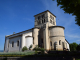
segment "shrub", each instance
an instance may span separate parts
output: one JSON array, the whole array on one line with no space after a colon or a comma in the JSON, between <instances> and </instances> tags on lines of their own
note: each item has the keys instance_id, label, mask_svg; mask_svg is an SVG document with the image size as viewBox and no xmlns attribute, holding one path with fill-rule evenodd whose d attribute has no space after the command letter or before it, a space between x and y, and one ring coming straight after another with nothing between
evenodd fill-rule
<instances>
[{"instance_id":1,"label":"shrub","mask_svg":"<svg viewBox=\"0 0 80 60\"><path fill-rule=\"evenodd\" d=\"M30 45L29 50L32 48L32 45Z\"/></svg>"},{"instance_id":2,"label":"shrub","mask_svg":"<svg viewBox=\"0 0 80 60\"><path fill-rule=\"evenodd\" d=\"M38 45L36 45L36 46L33 50L43 53L44 53L45 49L43 48L38 47Z\"/></svg>"},{"instance_id":3,"label":"shrub","mask_svg":"<svg viewBox=\"0 0 80 60\"><path fill-rule=\"evenodd\" d=\"M22 49L22 51L28 50L26 46L25 45Z\"/></svg>"}]
</instances>

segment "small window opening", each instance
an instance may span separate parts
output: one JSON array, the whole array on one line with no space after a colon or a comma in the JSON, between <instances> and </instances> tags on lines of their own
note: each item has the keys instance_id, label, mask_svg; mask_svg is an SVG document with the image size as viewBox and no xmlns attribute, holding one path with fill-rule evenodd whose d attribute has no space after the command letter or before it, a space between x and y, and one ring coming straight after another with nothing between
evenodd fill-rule
<instances>
[{"instance_id":1,"label":"small window opening","mask_svg":"<svg viewBox=\"0 0 80 60\"><path fill-rule=\"evenodd\" d=\"M14 47L14 42L12 42L12 47Z\"/></svg>"},{"instance_id":2,"label":"small window opening","mask_svg":"<svg viewBox=\"0 0 80 60\"><path fill-rule=\"evenodd\" d=\"M43 19L42 22L43 23L44 23Z\"/></svg>"},{"instance_id":3,"label":"small window opening","mask_svg":"<svg viewBox=\"0 0 80 60\"><path fill-rule=\"evenodd\" d=\"M43 39L41 39L41 43L43 43Z\"/></svg>"},{"instance_id":4,"label":"small window opening","mask_svg":"<svg viewBox=\"0 0 80 60\"><path fill-rule=\"evenodd\" d=\"M43 14L42 17L43 18L46 16Z\"/></svg>"},{"instance_id":5,"label":"small window opening","mask_svg":"<svg viewBox=\"0 0 80 60\"><path fill-rule=\"evenodd\" d=\"M52 42L50 42L51 47L52 46Z\"/></svg>"},{"instance_id":6,"label":"small window opening","mask_svg":"<svg viewBox=\"0 0 80 60\"><path fill-rule=\"evenodd\" d=\"M17 41L17 46L19 46L19 41Z\"/></svg>"},{"instance_id":7,"label":"small window opening","mask_svg":"<svg viewBox=\"0 0 80 60\"><path fill-rule=\"evenodd\" d=\"M45 20L44 18L44 22L45 24Z\"/></svg>"},{"instance_id":8,"label":"small window opening","mask_svg":"<svg viewBox=\"0 0 80 60\"><path fill-rule=\"evenodd\" d=\"M50 18L50 23L52 23L52 20Z\"/></svg>"},{"instance_id":9,"label":"small window opening","mask_svg":"<svg viewBox=\"0 0 80 60\"><path fill-rule=\"evenodd\" d=\"M52 18L52 16L50 15L51 20Z\"/></svg>"},{"instance_id":10,"label":"small window opening","mask_svg":"<svg viewBox=\"0 0 80 60\"><path fill-rule=\"evenodd\" d=\"M53 22L53 25L55 25L55 22Z\"/></svg>"},{"instance_id":11,"label":"small window opening","mask_svg":"<svg viewBox=\"0 0 80 60\"><path fill-rule=\"evenodd\" d=\"M61 45L61 40L59 40L59 45Z\"/></svg>"},{"instance_id":12,"label":"small window opening","mask_svg":"<svg viewBox=\"0 0 80 60\"><path fill-rule=\"evenodd\" d=\"M39 21L40 17L40 15L38 18Z\"/></svg>"}]
</instances>

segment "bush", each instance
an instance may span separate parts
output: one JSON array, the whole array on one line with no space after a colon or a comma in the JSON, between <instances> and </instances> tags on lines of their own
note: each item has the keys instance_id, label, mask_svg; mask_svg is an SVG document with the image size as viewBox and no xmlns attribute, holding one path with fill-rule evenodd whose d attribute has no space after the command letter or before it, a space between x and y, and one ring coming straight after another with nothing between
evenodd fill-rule
<instances>
[{"instance_id":1,"label":"bush","mask_svg":"<svg viewBox=\"0 0 80 60\"><path fill-rule=\"evenodd\" d=\"M43 48L38 47L38 45L36 45L36 46L33 50L43 53L44 53L45 49Z\"/></svg>"},{"instance_id":2,"label":"bush","mask_svg":"<svg viewBox=\"0 0 80 60\"><path fill-rule=\"evenodd\" d=\"M29 50L32 48L32 45L30 45Z\"/></svg>"},{"instance_id":3,"label":"bush","mask_svg":"<svg viewBox=\"0 0 80 60\"><path fill-rule=\"evenodd\" d=\"M22 49L22 51L28 50L26 46L25 45Z\"/></svg>"}]
</instances>

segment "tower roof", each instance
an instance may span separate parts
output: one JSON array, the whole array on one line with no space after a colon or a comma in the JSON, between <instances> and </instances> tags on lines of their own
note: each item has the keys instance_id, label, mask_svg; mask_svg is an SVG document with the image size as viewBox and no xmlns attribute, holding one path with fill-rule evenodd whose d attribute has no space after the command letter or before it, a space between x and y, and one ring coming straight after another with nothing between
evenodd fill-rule
<instances>
[{"instance_id":1,"label":"tower roof","mask_svg":"<svg viewBox=\"0 0 80 60\"><path fill-rule=\"evenodd\" d=\"M54 27L52 28L58 27L62 27L60 28L66 29L62 26L50 26L49 28L50 28Z\"/></svg>"},{"instance_id":2,"label":"tower roof","mask_svg":"<svg viewBox=\"0 0 80 60\"><path fill-rule=\"evenodd\" d=\"M48 10L45 11L38 14L34 15L34 17L45 12L50 12L53 16L57 17L55 15Z\"/></svg>"}]
</instances>

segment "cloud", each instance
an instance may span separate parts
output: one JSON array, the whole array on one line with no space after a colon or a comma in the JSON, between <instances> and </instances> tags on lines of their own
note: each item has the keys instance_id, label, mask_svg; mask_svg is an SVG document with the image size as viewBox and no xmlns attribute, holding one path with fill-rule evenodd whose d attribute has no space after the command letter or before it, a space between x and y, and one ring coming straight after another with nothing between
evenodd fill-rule
<instances>
[{"instance_id":1,"label":"cloud","mask_svg":"<svg viewBox=\"0 0 80 60\"><path fill-rule=\"evenodd\" d=\"M67 37L74 38L80 38L80 35L78 35L66 34Z\"/></svg>"},{"instance_id":2,"label":"cloud","mask_svg":"<svg viewBox=\"0 0 80 60\"><path fill-rule=\"evenodd\" d=\"M79 41L80 41L80 40L76 40Z\"/></svg>"}]
</instances>

